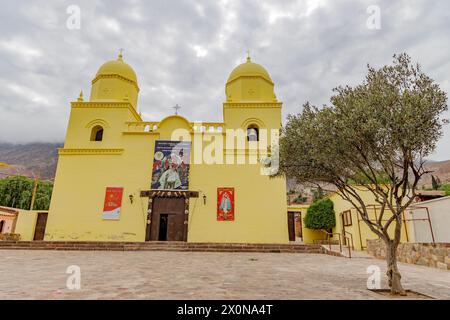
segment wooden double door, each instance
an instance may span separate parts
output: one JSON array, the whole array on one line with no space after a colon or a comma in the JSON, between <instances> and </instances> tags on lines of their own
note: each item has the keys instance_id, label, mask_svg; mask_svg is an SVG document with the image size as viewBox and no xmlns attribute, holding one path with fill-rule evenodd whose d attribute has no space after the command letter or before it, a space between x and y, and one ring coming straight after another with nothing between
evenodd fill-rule
<instances>
[{"instance_id":1,"label":"wooden double door","mask_svg":"<svg viewBox=\"0 0 450 320\"><path fill-rule=\"evenodd\" d=\"M187 237L187 215L185 215L185 208L186 202L185 198L169 198L155 197L152 201L152 210L150 223L147 227L146 241L186 241Z\"/></svg>"}]
</instances>

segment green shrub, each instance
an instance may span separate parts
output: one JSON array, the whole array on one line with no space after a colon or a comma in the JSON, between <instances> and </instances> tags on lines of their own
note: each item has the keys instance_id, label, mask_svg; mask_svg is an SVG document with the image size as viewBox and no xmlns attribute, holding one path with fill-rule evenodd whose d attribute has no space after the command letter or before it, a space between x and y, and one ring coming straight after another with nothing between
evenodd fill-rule
<instances>
[{"instance_id":1,"label":"green shrub","mask_svg":"<svg viewBox=\"0 0 450 320\"><path fill-rule=\"evenodd\" d=\"M335 212L333 206L333 202L329 199L321 199L313 203L308 209L304 219L305 226L310 229L319 229L328 230L336 225Z\"/></svg>"},{"instance_id":2,"label":"green shrub","mask_svg":"<svg viewBox=\"0 0 450 320\"><path fill-rule=\"evenodd\" d=\"M443 184L440 188L440 190L444 191L446 196L449 196L450 194L450 184Z\"/></svg>"},{"instance_id":3,"label":"green shrub","mask_svg":"<svg viewBox=\"0 0 450 320\"><path fill-rule=\"evenodd\" d=\"M301 195L298 196L298 197L294 199L294 203L299 204L305 203L307 200L307 198Z\"/></svg>"}]
</instances>

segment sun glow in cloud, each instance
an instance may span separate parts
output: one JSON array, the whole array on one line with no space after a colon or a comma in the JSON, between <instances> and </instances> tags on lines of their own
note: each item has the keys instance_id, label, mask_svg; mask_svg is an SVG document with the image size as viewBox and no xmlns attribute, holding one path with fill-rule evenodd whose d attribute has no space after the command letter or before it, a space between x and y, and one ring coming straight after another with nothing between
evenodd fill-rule
<instances>
[{"instance_id":1,"label":"sun glow in cloud","mask_svg":"<svg viewBox=\"0 0 450 320\"><path fill-rule=\"evenodd\" d=\"M201 58L205 57L208 53L208 50L203 47L198 45L194 45L193 48L194 52L195 50L196 57Z\"/></svg>"}]
</instances>

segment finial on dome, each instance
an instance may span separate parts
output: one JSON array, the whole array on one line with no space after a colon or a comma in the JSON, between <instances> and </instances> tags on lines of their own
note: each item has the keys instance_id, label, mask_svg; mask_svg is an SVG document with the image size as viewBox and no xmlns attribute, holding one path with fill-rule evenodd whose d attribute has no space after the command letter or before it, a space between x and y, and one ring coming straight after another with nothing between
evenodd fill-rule
<instances>
[{"instance_id":1,"label":"finial on dome","mask_svg":"<svg viewBox=\"0 0 450 320\"><path fill-rule=\"evenodd\" d=\"M84 100L83 96L83 92L81 89L79 96L77 100L79 102L83 102Z\"/></svg>"},{"instance_id":2,"label":"finial on dome","mask_svg":"<svg viewBox=\"0 0 450 320\"><path fill-rule=\"evenodd\" d=\"M122 61L123 59L123 53L124 49L120 48L119 51L118 60Z\"/></svg>"},{"instance_id":3,"label":"finial on dome","mask_svg":"<svg viewBox=\"0 0 450 320\"><path fill-rule=\"evenodd\" d=\"M251 62L250 53L249 49L248 51L247 49L247 62Z\"/></svg>"}]
</instances>

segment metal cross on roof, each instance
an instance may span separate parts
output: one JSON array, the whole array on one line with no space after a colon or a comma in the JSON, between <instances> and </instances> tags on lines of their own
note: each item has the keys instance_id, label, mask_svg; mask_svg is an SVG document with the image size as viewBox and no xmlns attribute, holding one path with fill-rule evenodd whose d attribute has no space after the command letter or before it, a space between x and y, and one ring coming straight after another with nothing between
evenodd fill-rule
<instances>
[{"instance_id":1,"label":"metal cross on roof","mask_svg":"<svg viewBox=\"0 0 450 320\"><path fill-rule=\"evenodd\" d=\"M175 111L175 115L178 115L178 110L181 109L181 105L180 107L177 103L173 108Z\"/></svg>"}]
</instances>

